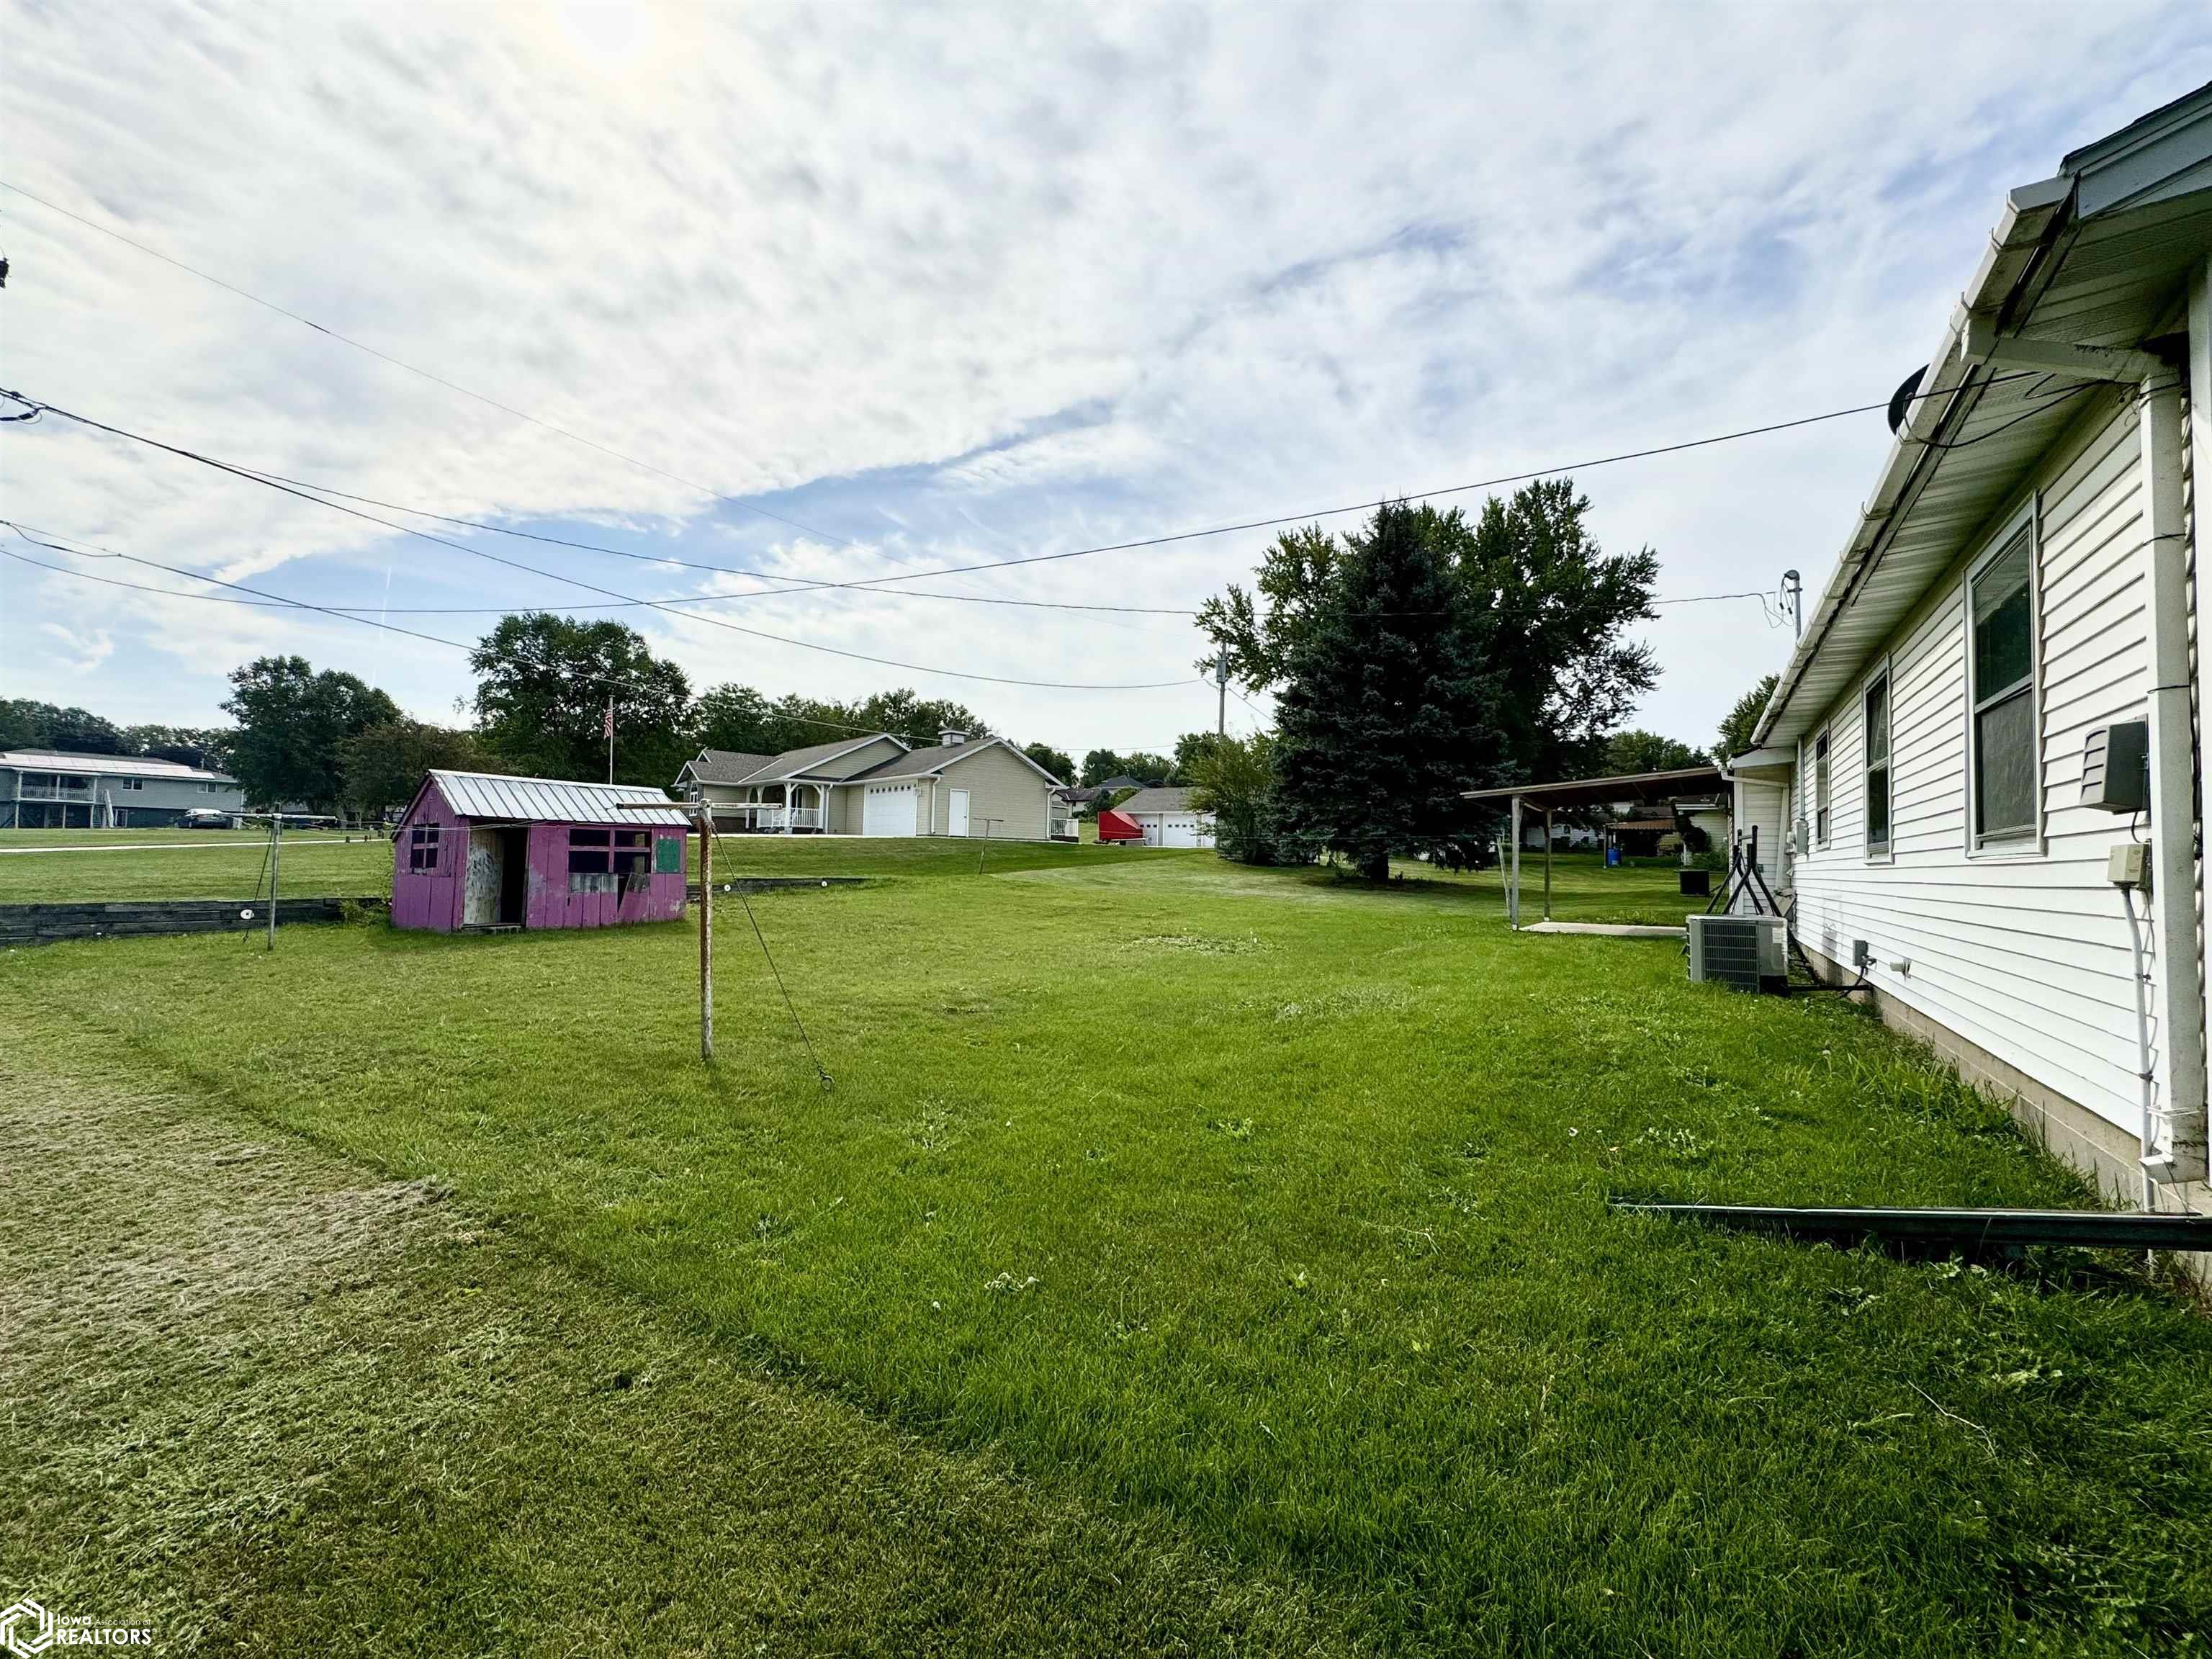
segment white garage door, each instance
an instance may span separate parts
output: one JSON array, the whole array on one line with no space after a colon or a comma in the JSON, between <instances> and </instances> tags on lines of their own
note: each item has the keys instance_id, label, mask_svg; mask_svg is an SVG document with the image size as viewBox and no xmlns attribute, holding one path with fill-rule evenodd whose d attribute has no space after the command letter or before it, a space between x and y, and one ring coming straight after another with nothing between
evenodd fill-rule
<instances>
[{"instance_id":1,"label":"white garage door","mask_svg":"<svg viewBox=\"0 0 2212 1659\"><path fill-rule=\"evenodd\" d=\"M916 808L915 787L911 785L867 787L864 800L862 834L866 836L914 836L916 832Z\"/></svg>"},{"instance_id":2,"label":"white garage door","mask_svg":"<svg viewBox=\"0 0 2212 1659\"><path fill-rule=\"evenodd\" d=\"M1195 848L1212 844L1211 830L1201 817L1188 814L1164 814L1159 820L1159 830L1157 844L1171 848Z\"/></svg>"}]
</instances>

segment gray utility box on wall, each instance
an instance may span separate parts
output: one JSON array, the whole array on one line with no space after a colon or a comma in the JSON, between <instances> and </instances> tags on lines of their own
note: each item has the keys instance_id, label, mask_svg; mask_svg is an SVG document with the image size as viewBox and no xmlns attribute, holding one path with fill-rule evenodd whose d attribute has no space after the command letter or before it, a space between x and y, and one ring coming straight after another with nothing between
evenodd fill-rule
<instances>
[{"instance_id":1,"label":"gray utility box on wall","mask_svg":"<svg viewBox=\"0 0 2212 1659\"><path fill-rule=\"evenodd\" d=\"M2130 814L2148 811L2148 725L2146 720L2115 723L2088 733L2083 751L2079 804L2112 812Z\"/></svg>"},{"instance_id":2,"label":"gray utility box on wall","mask_svg":"<svg viewBox=\"0 0 2212 1659\"><path fill-rule=\"evenodd\" d=\"M1787 976L1787 939L1782 917L1769 915L1694 915L1688 917L1689 977L1694 981L1716 981L1747 992L1784 988Z\"/></svg>"}]
</instances>

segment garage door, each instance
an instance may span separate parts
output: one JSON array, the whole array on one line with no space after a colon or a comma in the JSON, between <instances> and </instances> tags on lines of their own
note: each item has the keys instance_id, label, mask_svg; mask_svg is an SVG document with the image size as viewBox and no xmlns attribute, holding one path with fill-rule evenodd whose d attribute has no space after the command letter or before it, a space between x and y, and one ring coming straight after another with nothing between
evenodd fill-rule
<instances>
[{"instance_id":1,"label":"garage door","mask_svg":"<svg viewBox=\"0 0 2212 1659\"><path fill-rule=\"evenodd\" d=\"M1195 848L1212 845L1210 830L1202 817L1194 815L1163 815L1158 845L1173 848Z\"/></svg>"},{"instance_id":2,"label":"garage door","mask_svg":"<svg viewBox=\"0 0 2212 1659\"><path fill-rule=\"evenodd\" d=\"M916 834L916 806L914 786L868 786L864 800L862 832L865 836L912 836Z\"/></svg>"}]
</instances>

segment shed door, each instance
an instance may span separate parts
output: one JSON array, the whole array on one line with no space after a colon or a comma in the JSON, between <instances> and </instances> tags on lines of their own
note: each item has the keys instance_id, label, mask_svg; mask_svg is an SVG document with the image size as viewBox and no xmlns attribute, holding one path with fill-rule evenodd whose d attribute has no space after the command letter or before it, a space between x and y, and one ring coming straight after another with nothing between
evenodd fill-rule
<instances>
[{"instance_id":1,"label":"shed door","mask_svg":"<svg viewBox=\"0 0 2212 1659\"><path fill-rule=\"evenodd\" d=\"M969 791L955 787L949 792L948 834L952 836L967 836L970 832Z\"/></svg>"},{"instance_id":2,"label":"shed door","mask_svg":"<svg viewBox=\"0 0 2212 1659\"><path fill-rule=\"evenodd\" d=\"M915 797L913 785L868 786L864 799L862 832L865 836L913 836L915 832Z\"/></svg>"},{"instance_id":3,"label":"shed door","mask_svg":"<svg viewBox=\"0 0 2212 1659\"><path fill-rule=\"evenodd\" d=\"M465 926L488 926L499 922L504 878L504 852L499 830L473 827L469 833L463 921Z\"/></svg>"}]
</instances>

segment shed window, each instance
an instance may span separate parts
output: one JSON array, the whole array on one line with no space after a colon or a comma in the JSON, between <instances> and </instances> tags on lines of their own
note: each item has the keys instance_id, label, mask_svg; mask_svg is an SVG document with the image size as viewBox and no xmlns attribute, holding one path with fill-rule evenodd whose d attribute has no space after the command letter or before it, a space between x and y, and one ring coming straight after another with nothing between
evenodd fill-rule
<instances>
[{"instance_id":1,"label":"shed window","mask_svg":"<svg viewBox=\"0 0 2212 1659\"><path fill-rule=\"evenodd\" d=\"M1969 580L1969 598L1972 627L1971 664L1972 711L1972 822L1976 845L2029 835L2036 830L2039 789L2034 688L2034 636L2032 528L2024 528Z\"/></svg>"},{"instance_id":2,"label":"shed window","mask_svg":"<svg viewBox=\"0 0 2212 1659\"><path fill-rule=\"evenodd\" d=\"M1816 845L1826 846L1829 842L1831 814L1831 782L1829 760L1830 736L1825 730L1816 739L1814 748L1814 834Z\"/></svg>"},{"instance_id":3,"label":"shed window","mask_svg":"<svg viewBox=\"0 0 2212 1659\"><path fill-rule=\"evenodd\" d=\"M409 852L409 868L410 872L434 872L439 866L441 825L433 824L414 826L410 832Z\"/></svg>"},{"instance_id":4,"label":"shed window","mask_svg":"<svg viewBox=\"0 0 2212 1659\"><path fill-rule=\"evenodd\" d=\"M1868 688L1864 699L1865 750L1865 834L1869 852L1887 852L1891 842L1891 817L1889 686L1886 673Z\"/></svg>"},{"instance_id":5,"label":"shed window","mask_svg":"<svg viewBox=\"0 0 2212 1659\"><path fill-rule=\"evenodd\" d=\"M649 830L617 830L613 832L614 837L612 867L617 874L642 878L648 874L653 836Z\"/></svg>"},{"instance_id":6,"label":"shed window","mask_svg":"<svg viewBox=\"0 0 2212 1659\"><path fill-rule=\"evenodd\" d=\"M571 874L611 873L612 867L612 830L572 828L568 835L568 871Z\"/></svg>"}]
</instances>

